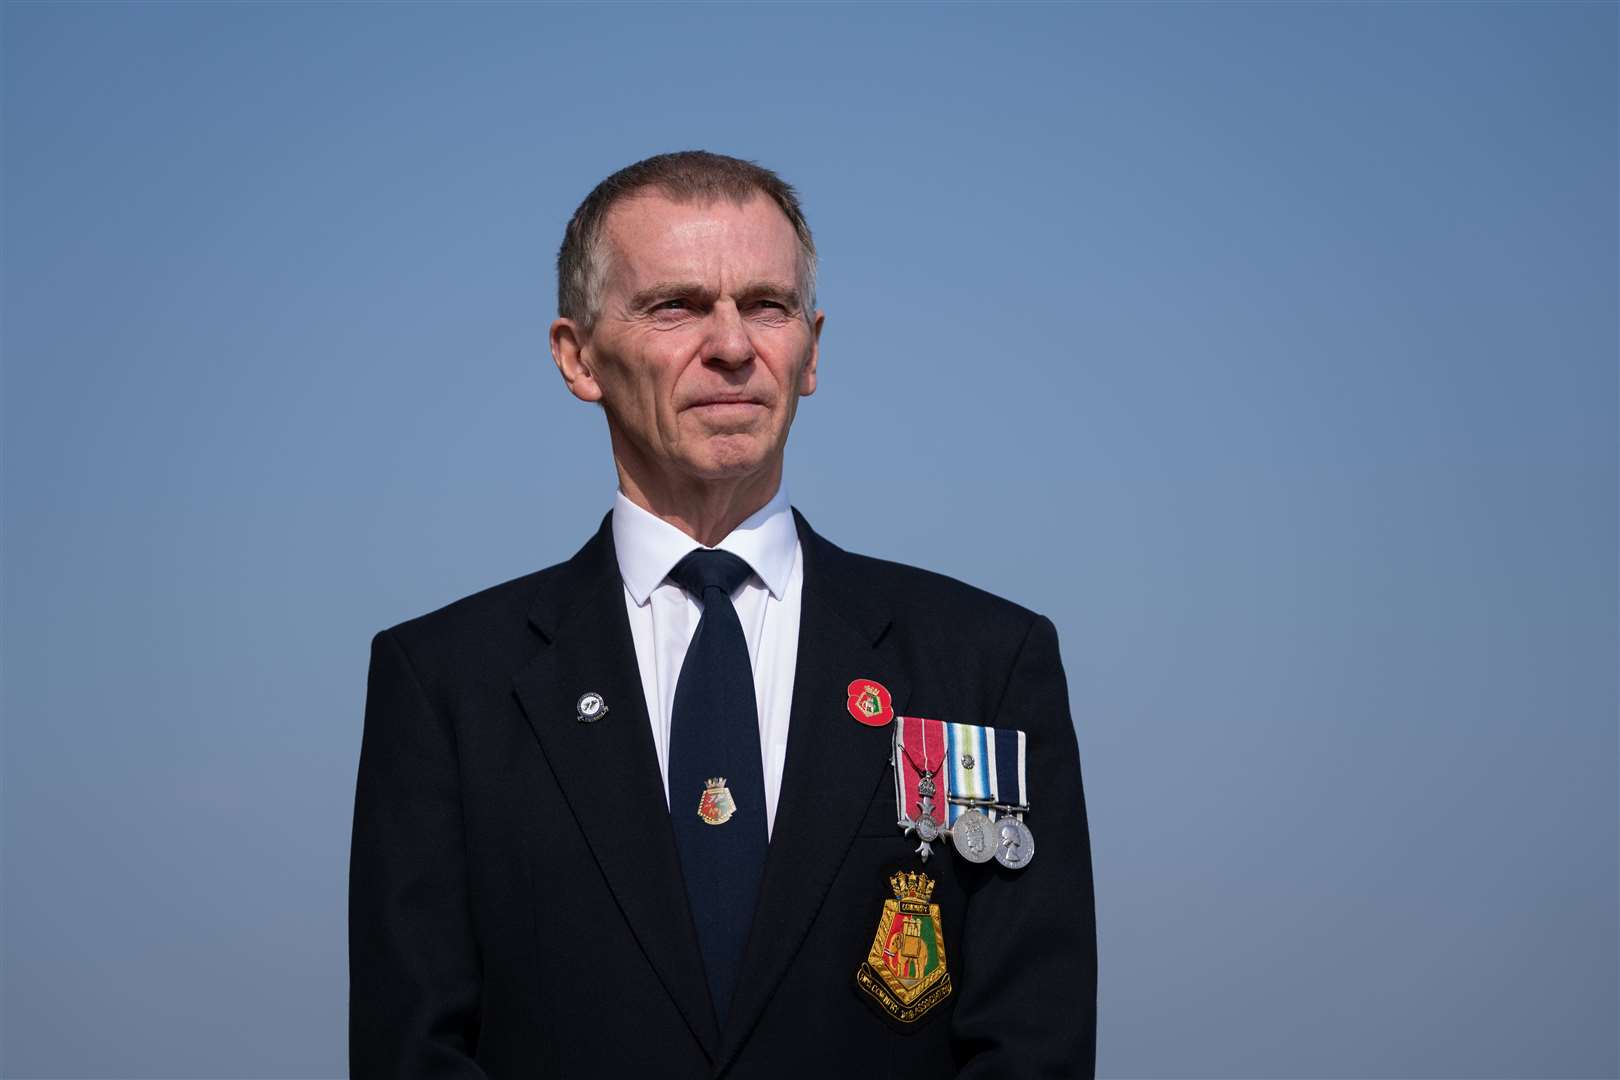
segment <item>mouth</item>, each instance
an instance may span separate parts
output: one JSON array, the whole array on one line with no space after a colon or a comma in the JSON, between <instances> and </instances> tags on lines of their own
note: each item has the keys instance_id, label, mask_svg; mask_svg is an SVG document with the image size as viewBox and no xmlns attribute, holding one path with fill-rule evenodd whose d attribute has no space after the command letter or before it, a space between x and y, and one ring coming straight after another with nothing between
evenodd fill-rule
<instances>
[{"instance_id":1,"label":"mouth","mask_svg":"<svg viewBox=\"0 0 1620 1080\"><path fill-rule=\"evenodd\" d=\"M721 398L699 399L685 407L702 415L718 417L746 415L754 411L767 408L766 403L753 399Z\"/></svg>"}]
</instances>

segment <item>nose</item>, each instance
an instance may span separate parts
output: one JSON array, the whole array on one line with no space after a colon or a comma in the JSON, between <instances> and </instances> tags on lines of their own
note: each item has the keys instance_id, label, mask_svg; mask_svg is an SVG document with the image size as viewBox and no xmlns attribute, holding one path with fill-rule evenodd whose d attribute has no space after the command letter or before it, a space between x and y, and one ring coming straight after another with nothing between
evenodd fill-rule
<instances>
[{"instance_id":1,"label":"nose","mask_svg":"<svg viewBox=\"0 0 1620 1080\"><path fill-rule=\"evenodd\" d=\"M704 345L705 362L733 370L753 360L755 355L751 340L735 303L724 299L713 307L710 322L710 334Z\"/></svg>"}]
</instances>

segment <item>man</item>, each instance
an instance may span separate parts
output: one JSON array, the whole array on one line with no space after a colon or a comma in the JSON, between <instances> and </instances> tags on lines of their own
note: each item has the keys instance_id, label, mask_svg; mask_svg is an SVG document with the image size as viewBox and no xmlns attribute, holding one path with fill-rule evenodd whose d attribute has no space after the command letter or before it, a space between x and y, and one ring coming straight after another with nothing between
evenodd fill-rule
<instances>
[{"instance_id":1,"label":"man","mask_svg":"<svg viewBox=\"0 0 1620 1080\"><path fill-rule=\"evenodd\" d=\"M551 328L551 353L571 393L603 408L620 484L598 532L569 561L486 590L377 634L373 641L354 821L350 886L351 1070L357 1077L1091 1077L1094 1057L1096 958L1090 851L1078 756L1054 626L1042 616L946 577L841 551L789 507L782 485L784 447L799 399L816 390L823 313L814 307L815 247L792 189L771 172L737 159L689 151L650 158L605 179L573 215L559 257L559 316Z\"/></svg>"}]
</instances>

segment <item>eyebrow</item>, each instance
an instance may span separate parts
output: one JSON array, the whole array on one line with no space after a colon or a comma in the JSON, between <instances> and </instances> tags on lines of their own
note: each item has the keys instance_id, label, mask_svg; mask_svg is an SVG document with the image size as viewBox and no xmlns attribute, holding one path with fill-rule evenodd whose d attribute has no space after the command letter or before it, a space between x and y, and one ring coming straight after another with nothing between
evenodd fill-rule
<instances>
[{"instance_id":1,"label":"eyebrow","mask_svg":"<svg viewBox=\"0 0 1620 1080\"><path fill-rule=\"evenodd\" d=\"M629 306L632 311L640 311L651 304L665 299L684 298L713 303L718 295L707 286L698 282L670 280L657 283L637 291L630 299ZM800 300L797 289L780 282L761 279L749 282L735 290L734 295L739 302L760 299L783 299L798 305Z\"/></svg>"}]
</instances>

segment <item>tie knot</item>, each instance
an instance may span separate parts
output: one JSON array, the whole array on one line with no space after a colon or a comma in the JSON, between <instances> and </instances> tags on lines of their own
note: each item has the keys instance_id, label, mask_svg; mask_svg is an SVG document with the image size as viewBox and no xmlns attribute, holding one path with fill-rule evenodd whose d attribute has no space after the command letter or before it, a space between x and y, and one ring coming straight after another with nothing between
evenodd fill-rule
<instances>
[{"instance_id":1,"label":"tie knot","mask_svg":"<svg viewBox=\"0 0 1620 1080\"><path fill-rule=\"evenodd\" d=\"M733 553L716 549L699 549L691 552L681 559L667 576L696 599L702 600L705 590L718 587L729 597L752 573L749 563Z\"/></svg>"}]
</instances>

